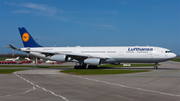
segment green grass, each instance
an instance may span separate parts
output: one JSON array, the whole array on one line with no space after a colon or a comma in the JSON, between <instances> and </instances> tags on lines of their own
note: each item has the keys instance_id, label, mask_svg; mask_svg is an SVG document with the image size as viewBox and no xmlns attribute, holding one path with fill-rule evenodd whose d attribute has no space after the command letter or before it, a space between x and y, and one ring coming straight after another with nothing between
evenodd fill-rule
<instances>
[{"instance_id":1,"label":"green grass","mask_svg":"<svg viewBox=\"0 0 180 101\"><path fill-rule=\"evenodd\" d=\"M34 65L0 65L0 67L35 67ZM72 67L72 66L41 66L41 65L37 66L38 68L50 68L50 67ZM38 64L37 64L38 65Z\"/></svg>"},{"instance_id":2,"label":"green grass","mask_svg":"<svg viewBox=\"0 0 180 101\"><path fill-rule=\"evenodd\" d=\"M53 67L51 68L56 67L74 67L72 66L38 66L38 68L50 68Z\"/></svg>"},{"instance_id":3,"label":"green grass","mask_svg":"<svg viewBox=\"0 0 180 101\"><path fill-rule=\"evenodd\" d=\"M61 71L59 72L65 73L77 75L100 75L115 74L123 74L132 73L145 72L149 72L149 70L108 70L94 69L89 69L79 70L75 69L77 70L67 70Z\"/></svg>"},{"instance_id":4,"label":"green grass","mask_svg":"<svg viewBox=\"0 0 180 101\"><path fill-rule=\"evenodd\" d=\"M4 60L8 58L4 57L0 57L0 61L6 61Z\"/></svg>"},{"instance_id":5,"label":"green grass","mask_svg":"<svg viewBox=\"0 0 180 101\"><path fill-rule=\"evenodd\" d=\"M16 71L28 70L26 69L0 69L0 74L10 74Z\"/></svg>"},{"instance_id":6,"label":"green grass","mask_svg":"<svg viewBox=\"0 0 180 101\"><path fill-rule=\"evenodd\" d=\"M153 68L154 64L131 64L131 66L123 66L123 64L117 65L109 64L105 64L107 65L102 65L98 67L141 67L152 66ZM158 66L160 65L159 63Z\"/></svg>"},{"instance_id":7,"label":"green grass","mask_svg":"<svg viewBox=\"0 0 180 101\"><path fill-rule=\"evenodd\" d=\"M0 67L35 67L32 65L0 65Z\"/></svg>"},{"instance_id":8,"label":"green grass","mask_svg":"<svg viewBox=\"0 0 180 101\"><path fill-rule=\"evenodd\" d=\"M170 61L180 62L180 58L175 58Z\"/></svg>"}]
</instances>

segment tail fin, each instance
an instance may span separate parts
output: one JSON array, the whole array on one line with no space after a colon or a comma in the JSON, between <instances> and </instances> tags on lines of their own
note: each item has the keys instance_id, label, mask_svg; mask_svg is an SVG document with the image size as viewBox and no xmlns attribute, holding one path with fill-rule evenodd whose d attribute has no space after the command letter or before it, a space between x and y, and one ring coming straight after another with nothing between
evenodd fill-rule
<instances>
[{"instance_id":1,"label":"tail fin","mask_svg":"<svg viewBox=\"0 0 180 101\"><path fill-rule=\"evenodd\" d=\"M19 55L18 57L15 59L19 59Z\"/></svg>"},{"instance_id":2,"label":"tail fin","mask_svg":"<svg viewBox=\"0 0 180 101\"><path fill-rule=\"evenodd\" d=\"M24 45L24 47L43 47L34 41L36 40L33 39L33 38L24 27L19 27L19 31L21 35L22 40Z\"/></svg>"}]
</instances>

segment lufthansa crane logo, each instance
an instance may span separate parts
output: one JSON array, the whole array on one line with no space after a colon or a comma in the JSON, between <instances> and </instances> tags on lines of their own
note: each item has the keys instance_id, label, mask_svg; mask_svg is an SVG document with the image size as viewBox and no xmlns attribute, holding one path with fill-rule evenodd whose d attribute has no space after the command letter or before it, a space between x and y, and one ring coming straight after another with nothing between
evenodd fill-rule
<instances>
[{"instance_id":1,"label":"lufthansa crane logo","mask_svg":"<svg viewBox=\"0 0 180 101\"><path fill-rule=\"evenodd\" d=\"M27 42L29 39L29 34L28 33L24 33L22 36L22 40L25 42Z\"/></svg>"}]
</instances>

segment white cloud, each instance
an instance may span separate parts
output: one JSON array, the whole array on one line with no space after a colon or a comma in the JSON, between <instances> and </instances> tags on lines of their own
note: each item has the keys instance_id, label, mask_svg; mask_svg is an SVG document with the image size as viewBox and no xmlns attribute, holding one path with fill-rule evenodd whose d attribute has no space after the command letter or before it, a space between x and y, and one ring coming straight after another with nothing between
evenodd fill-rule
<instances>
[{"instance_id":1,"label":"white cloud","mask_svg":"<svg viewBox=\"0 0 180 101\"><path fill-rule=\"evenodd\" d=\"M10 2L12 3L6 2L3 3L6 4L14 6L25 7L25 8L24 7L23 10L18 10L12 12L15 13L32 13L40 15L51 16L52 16L58 13L64 13L64 11L60 10L59 11L56 7L52 7L42 4L28 3L15 4L17 3ZM25 9L26 9L28 10L24 10Z\"/></svg>"},{"instance_id":2,"label":"white cloud","mask_svg":"<svg viewBox=\"0 0 180 101\"><path fill-rule=\"evenodd\" d=\"M16 8L20 10L16 10L12 11L12 13L25 13L23 14L27 13L37 15L44 16L48 16L54 19L54 20L61 21L69 21L69 19L71 19L74 17L65 17L60 14L65 13L78 13L76 12L66 12L62 10L55 8L57 7L52 7L44 4L28 3L19 3L21 4L10 2L12 3L8 2L5 2L3 3L7 5L18 6L18 8ZM113 30L115 29L113 25L105 24L96 24L89 23L85 25L89 25L97 27L99 29L109 29ZM96 12L98 13L102 13L117 14L117 12L115 11L102 11L100 12ZM75 23L75 21L71 21L73 23ZM81 23L81 22L82 21L78 22ZM92 13L94 13L93 11Z\"/></svg>"},{"instance_id":3,"label":"white cloud","mask_svg":"<svg viewBox=\"0 0 180 101\"><path fill-rule=\"evenodd\" d=\"M109 25L105 24L103 25L99 25L102 27L114 30L114 26L113 25Z\"/></svg>"},{"instance_id":4,"label":"white cloud","mask_svg":"<svg viewBox=\"0 0 180 101\"><path fill-rule=\"evenodd\" d=\"M109 29L114 30L115 29L113 25L103 24L90 24L97 27L99 28L97 29Z\"/></svg>"},{"instance_id":5,"label":"white cloud","mask_svg":"<svg viewBox=\"0 0 180 101\"><path fill-rule=\"evenodd\" d=\"M13 11L13 13L29 13L31 11L27 10L15 10L17 11Z\"/></svg>"},{"instance_id":6,"label":"white cloud","mask_svg":"<svg viewBox=\"0 0 180 101\"><path fill-rule=\"evenodd\" d=\"M32 3L27 3L19 5L22 6L33 9L46 13L51 15L55 14L58 10L54 7L50 7L45 5L36 4Z\"/></svg>"}]
</instances>

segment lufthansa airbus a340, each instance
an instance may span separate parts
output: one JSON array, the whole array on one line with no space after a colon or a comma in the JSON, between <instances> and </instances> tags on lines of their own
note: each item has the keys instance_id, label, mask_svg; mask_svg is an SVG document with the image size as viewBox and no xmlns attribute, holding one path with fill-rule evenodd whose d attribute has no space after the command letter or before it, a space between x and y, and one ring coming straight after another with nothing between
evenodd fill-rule
<instances>
[{"instance_id":1,"label":"lufthansa airbus a340","mask_svg":"<svg viewBox=\"0 0 180 101\"><path fill-rule=\"evenodd\" d=\"M17 48L11 45L8 45L13 49L18 50L29 54L41 58L54 61L65 62L75 62L78 64L73 67L76 69L82 69L89 68L89 69L93 68L95 69L99 65L106 63L116 64L125 63L155 63L154 69L158 69L157 64L160 62L166 61L172 59L177 56L168 49L159 47L149 46L136 46L116 47L79 47L81 46L73 47L44 47L35 42L35 41L32 37L24 27L20 27L19 30L24 46L24 48Z\"/></svg>"}]
</instances>

